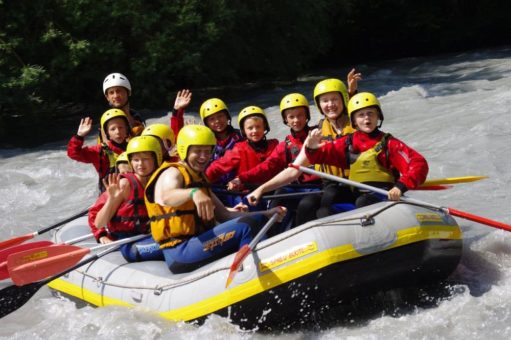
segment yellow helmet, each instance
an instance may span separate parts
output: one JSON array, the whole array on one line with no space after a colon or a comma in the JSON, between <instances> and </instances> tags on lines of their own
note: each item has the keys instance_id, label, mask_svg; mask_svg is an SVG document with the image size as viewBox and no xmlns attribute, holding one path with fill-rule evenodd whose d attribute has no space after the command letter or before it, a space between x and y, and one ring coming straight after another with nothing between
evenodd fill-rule
<instances>
[{"instance_id":1,"label":"yellow helmet","mask_svg":"<svg viewBox=\"0 0 511 340\"><path fill-rule=\"evenodd\" d=\"M258 116L262 116L264 122L265 128L265 134L269 132L270 130L269 124L265 113L262 108L261 108L257 106L248 106L241 110L238 116L238 124L240 128L240 130L243 136L245 136L244 128L243 125L246 118L257 115Z\"/></svg>"},{"instance_id":2,"label":"yellow helmet","mask_svg":"<svg viewBox=\"0 0 511 340\"><path fill-rule=\"evenodd\" d=\"M170 127L168 125L164 124L156 123L158 124L152 124L148 126L143 130L141 134L142 136L146 135L153 136L160 138L162 141L167 140L171 141L171 145L175 145L175 138L174 133Z\"/></svg>"},{"instance_id":3,"label":"yellow helmet","mask_svg":"<svg viewBox=\"0 0 511 340\"><path fill-rule=\"evenodd\" d=\"M100 121L100 125L107 139L110 139L108 134L107 131L106 125L109 120L120 117L124 119L126 123L128 136L130 133L130 127L129 123L128 118L124 112L122 110L118 109L110 109L106 111L105 111L101 117Z\"/></svg>"},{"instance_id":4,"label":"yellow helmet","mask_svg":"<svg viewBox=\"0 0 511 340\"><path fill-rule=\"evenodd\" d=\"M229 120L231 120L231 117L229 113L228 109L226 105L221 99L215 98L211 98L202 103L202 104L199 111L202 121L206 124L205 120L210 116L221 111L225 110L227 114Z\"/></svg>"},{"instance_id":5,"label":"yellow helmet","mask_svg":"<svg viewBox=\"0 0 511 340\"><path fill-rule=\"evenodd\" d=\"M333 92L339 92L342 98L344 107L346 109L347 104L349 101L349 96L348 91L344 83L338 79L332 78L323 80L316 84L313 95L317 107L319 111L323 114L319 102L319 96L326 93Z\"/></svg>"},{"instance_id":6,"label":"yellow helmet","mask_svg":"<svg viewBox=\"0 0 511 340\"><path fill-rule=\"evenodd\" d=\"M160 143L156 137L152 136L139 136L132 138L129 142L127 146L126 152L127 158L131 160L131 155L135 153L144 152L154 152L156 159L156 167L159 167L161 165L163 157L161 148Z\"/></svg>"},{"instance_id":7,"label":"yellow helmet","mask_svg":"<svg viewBox=\"0 0 511 340\"><path fill-rule=\"evenodd\" d=\"M284 112L287 109L298 107L305 107L307 112L307 121L310 121L310 116L309 103L305 96L299 93L292 93L283 97L280 103L280 110L281 114L284 124L288 124L285 117Z\"/></svg>"},{"instance_id":8,"label":"yellow helmet","mask_svg":"<svg viewBox=\"0 0 511 340\"><path fill-rule=\"evenodd\" d=\"M126 152L122 152L117 158L115 164L117 166L121 163L129 163L128 157Z\"/></svg>"},{"instance_id":9,"label":"yellow helmet","mask_svg":"<svg viewBox=\"0 0 511 340\"><path fill-rule=\"evenodd\" d=\"M361 109L374 106L378 109L381 122L380 122L379 126L380 128L384 118L381 108L380 102L374 94L367 92L363 92L357 94L351 98L348 104L348 112L350 119L352 127L355 127L352 117L353 117L353 113Z\"/></svg>"},{"instance_id":10,"label":"yellow helmet","mask_svg":"<svg viewBox=\"0 0 511 340\"><path fill-rule=\"evenodd\" d=\"M201 125L185 125L180 131L178 135L176 145L179 156L183 162L187 158L189 146L194 145L211 145L212 147L216 146L216 139L213 132L208 127Z\"/></svg>"}]
</instances>

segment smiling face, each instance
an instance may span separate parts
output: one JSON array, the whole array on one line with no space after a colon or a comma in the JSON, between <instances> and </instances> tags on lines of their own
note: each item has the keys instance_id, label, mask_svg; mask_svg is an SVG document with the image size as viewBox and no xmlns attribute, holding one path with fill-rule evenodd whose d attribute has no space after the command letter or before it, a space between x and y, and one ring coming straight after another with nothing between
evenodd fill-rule
<instances>
[{"instance_id":1,"label":"smiling face","mask_svg":"<svg viewBox=\"0 0 511 340\"><path fill-rule=\"evenodd\" d=\"M229 118L226 112L227 111L220 111L210 116L205 119L205 123L215 134L224 132L228 126Z\"/></svg>"},{"instance_id":2,"label":"smiling face","mask_svg":"<svg viewBox=\"0 0 511 340\"><path fill-rule=\"evenodd\" d=\"M125 119L120 117L116 117L111 119L107 121L106 126L107 134L110 140L114 141L116 143L120 144L124 142L128 136L128 130L127 123Z\"/></svg>"},{"instance_id":3,"label":"smiling face","mask_svg":"<svg viewBox=\"0 0 511 340\"><path fill-rule=\"evenodd\" d=\"M366 133L370 133L374 131L377 127L379 118L379 110L375 107L368 107L359 110L353 113L354 124L358 130Z\"/></svg>"},{"instance_id":4,"label":"smiling face","mask_svg":"<svg viewBox=\"0 0 511 340\"><path fill-rule=\"evenodd\" d=\"M188 148L187 159L186 157L186 162L190 167L193 170L198 173L203 173L206 168L211 157L213 152L214 147L210 145L190 145Z\"/></svg>"},{"instance_id":5,"label":"smiling face","mask_svg":"<svg viewBox=\"0 0 511 340\"><path fill-rule=\"evenodd\" d=\"M335 120L340 116L344 109L344 105L342 97L339 92L329 92L319 96L319 101L320 109L327 119L331 120Z\"/></svg>"},{"instance_id":6,"label":"smiling face","mask_svg":"<svg viewBox=\"0 0 511 340\"><path fill-rule=\"evenodd\" d=\"M265 132L264 120L260 117L247 117L243 122L243 127L245 135L248 140L253 142L257 142L261 140L264 136Z\"/></svg>"},{"instance_id":7,"label":"smiling face","mask_svg":"<svg viewBox=\"0 0 511 340\"><path fill-rule=\"evenodd\" d=\"M287 125L294 131L298 132L303 130L307 123L307 109L304 107L294 107L296 108L285 109L284 113Z\"/></svg>"},{"instance_id":8,"label":"smiling face","mask_svg":"<svg viewBox=\"0 0 511 340\"><path fill-rule=\"evenodd\" d=\"M141 177L148 177L154 172L155 168L155 156L153 152L138 152L131 155L130 160L131 166L135 174Z\"/></svg>"},{"instance_id":9,"label":"smiling face","mask_svg":"<svg viewBox=\"0 0 511 340\"><path fill-rule=\"evenodd\" d=\"M121 108L125 106L127 104L128 100L129 94L127 89L121 86L115 86L108 88L106 91L105 96L111 107L116 108Z\"/></svg>"}]
</instances>

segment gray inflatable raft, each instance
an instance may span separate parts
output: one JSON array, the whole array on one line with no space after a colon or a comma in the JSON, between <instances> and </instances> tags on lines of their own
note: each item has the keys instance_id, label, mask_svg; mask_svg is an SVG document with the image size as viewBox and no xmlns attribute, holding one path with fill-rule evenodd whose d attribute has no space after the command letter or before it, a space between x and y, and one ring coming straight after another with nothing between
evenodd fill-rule
<instances>
[{"instance_id":1,"label":"gray inflatable raft","mask_svg":"<svg viewBox=\"0 0 511 340\"><path fill-rule=\"evenodd\" d=\"M444 279L456 268L462 252L462 233L455 220L444 212L402 202L383 202L374 205L316 220L260 242L253 253L247 257L228 289L224 286L235 254L225 257L189 273L173 275L162 261L127 263L118 250L51 282L49 286L53 289L96 306L117 305L141 308L171 320L182 321L200 320L213 313L229 317L234 322L246 328L260 327L264 328L285 327L328 312L330 306L359 294ZM54 234L54 242L62 242L90 233L85 217L69 223ZM78 244L87 247L96 246L95 239Z\"/></svg>"}]
</instances>

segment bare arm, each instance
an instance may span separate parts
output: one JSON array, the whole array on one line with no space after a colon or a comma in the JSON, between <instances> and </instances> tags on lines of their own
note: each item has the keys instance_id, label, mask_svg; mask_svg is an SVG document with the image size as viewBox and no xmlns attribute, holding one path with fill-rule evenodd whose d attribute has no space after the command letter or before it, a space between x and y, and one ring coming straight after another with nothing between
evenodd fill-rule
<instances>
[{"instance_id":1,"label":"bare arm","mask_svg":"<svg viewBox=\"0 0 511 340\"><path fill-rule=\"evenodd\" d=\"M165 206L177 207L185 203L190 200L193 200L197 210L198 215L205 221L211 221L214 217L214 204L212 199L203 191L205 189L193 188L183 188L184 184L183 178L180 172L175 167L170 167L161 174L155 185L155 203Z\"/></svg>"},{"instance_id":2,"label":"bare arm","mask_svg":"<svg viewBox=\"0 0 511 340\"><path fill-rule=\"evenodd\" d=\"M220 223L236 218L244 216L248 216L262 214L268 217L268 218L272 216L276 213L280 215L278 220L281 221L284 217L287 211L286 207L275 207L271 209L263 211L246 212L227 210L221 201L213 193L213 200L215 204L215 219Z\"/></svg>"},{"instance_id":3,"label":"bare arm","mask_svg":"<svg viewBox=\"0 0 511 340\"><path fill-rule=\"evenodd\" d=\"M251 205L257 205L261 198L264 193L275 190L292 182L298 179L301 174L301 172L297 169L289 167L283 170L270 180L264 183L247 196L248 200ZM309 164L308 160L305 154L303 146L299 154L294 161L293 164L298 165L308 166Z\"/></svg>"}]
</instances>

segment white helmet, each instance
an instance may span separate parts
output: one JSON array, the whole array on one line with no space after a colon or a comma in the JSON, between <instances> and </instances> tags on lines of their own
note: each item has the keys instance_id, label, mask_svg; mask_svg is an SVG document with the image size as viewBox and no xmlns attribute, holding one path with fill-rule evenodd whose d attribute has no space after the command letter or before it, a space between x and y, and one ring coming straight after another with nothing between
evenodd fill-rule
<instances>
[{"instance_id":1,"label":"white helmet","mask_svg":"<svg viewBox=\"0 0 511 340\"><path fill-rule=\"evenodd\" d=\"M103 92L106 96L106 91L110 88L116 86L120 86L126 88L128 91L128 95L131 95L131 85L127 77L120 73L111 73L104 79L103 86Z\"/></svg>"}]
</instances>

